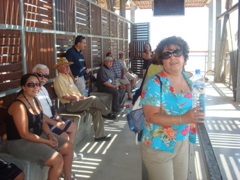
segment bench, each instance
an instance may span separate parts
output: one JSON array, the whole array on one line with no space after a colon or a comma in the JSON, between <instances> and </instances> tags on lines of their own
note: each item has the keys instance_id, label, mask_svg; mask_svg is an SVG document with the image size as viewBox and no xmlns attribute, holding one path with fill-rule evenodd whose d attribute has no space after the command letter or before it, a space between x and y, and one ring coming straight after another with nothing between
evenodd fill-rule
<instances>
[{"instance_id":1,"label":"bench","mask_svg":"<svg viewBox=\"0 0 240 180\"><path fill-rule=\"evenodd\" d=\"M97 73L94 73L91 78L91 92L89 92L90 97L91 96L95 96L107 107L110 112L112 112L112 101L113 97L112 94L103 92L98 92L96 85L96 83Z\"/></svg>"},{"instance_id":2,"label":"bench","mask_svg":"<svg viewBox=\"0 0 240 180\"><path fill-rule=\"evenodd\" d=\"M0 135L2 140L3 138L3 141L0 145L0 157L4 160L15 164L24 171L25 176L25 180L40 180L47 179L47 178L49 167L45 166L43 167L36 163L35 163L28 161L15 158L12 155L8 154L5 146L5 142L4 140L7 138L6 133L6 127L5 120L7 116L7 110L5 109L0 108ZM76 124L77 128L75 142L74 146L75 145L81 142L81 140L89 134L91 130L92 116L84 111L77 113L67 113L63 105L59 105L58 99L54 89L52 83L49 83L45 86L48 91L51 99L57 108L58 114L72 121Z\"/></svg>"},{"instance_id":3,"label":"bench","mask_svg":"<svg viewBox=\"0 0 240 180\"><path fill-rule=\"evenodd\" d=\"M3 139L3 141L0 145L0 158L8 162L16 164L19 168L23 170L25 175L25 180L40 180L47 179L47 178L49 167L45 166L43 167L36 163L16 158L15 159L12 155L8 154L5 146L6 132L6 127L5 120L7 116L7 110L5 109L0 108L0 115L1 113L0 120L0 128L1 126L0 133L1 139Z\"/></svg>"}]
</instances>

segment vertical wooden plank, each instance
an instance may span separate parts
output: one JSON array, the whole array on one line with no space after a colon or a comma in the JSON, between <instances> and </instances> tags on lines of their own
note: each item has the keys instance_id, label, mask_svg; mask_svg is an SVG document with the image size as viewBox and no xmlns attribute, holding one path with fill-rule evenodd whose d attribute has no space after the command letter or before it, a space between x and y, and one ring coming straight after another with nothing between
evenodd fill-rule
<instances>
[{"instance_id":1,"label":"vertical wooden plank","mask_svg":"<svg viewBox=\"0 0 240 180\"><path fill-rule=\"evenodd\" d=\"M15 1L13 1L15 0L11 1L11 3L9 7L9 24L13 24L13 19L17 18L15 17L14 16L14 11Z\"/></svg>"},{"instance_id":2,"label":"vertical wooden plank","mask_svg":"<svg viewBox=\"0 0 240 180\"><path fill-rule=\"evenodd\" d=\"M0 12L0 23L4 24L4 15L5 17L4 12L4 1L2 0L0 2L0 7L2 7L2 10Z\"/></svg>"},{"instance_id":3,"label":"vertical wooden plank","mask_svg":"<svg viewBox=\"0 0 240 180\"><path fill-rule=\"evenodd\" d=\"M55 46L54 42L54 38L52 34L49 34L50 37L48 38L50 39L49 46L50 46L49 51L49 62L48 60L49 64L48 67L50 71L50 75L52 75L49 77L54 77L54 75L55 71L53 70L54 60L54 49L53 47Z\"/></svg>"},{"instance_id":4,"label":"vertical wooden plank","mask_svg":"<svg viewBox=\"0 0 240 180\"><path fill-rule=\"evenodd\" d=\"M9 0L6 0L2 3L4 3L3 7L4 11L4 22L2 23L6 24L9 24L8 18L9 14Z\"/></svg>"},{"instance_id":5,"label":"vertical wooden plank","mask_svg":"<svg viewBox=\"0 0 240 180\"><path fill-rule=\"evenodd\" d=\"M20 25L20 18L19 20L20 16L20 5L19 0L13 0L15 1L14 4L14 13L15 17L13 19L14 22L12 23L15 25Z\"/></svg>"},{"instance_id":6,"label":"vertical wooden plank","mask_svg":"<svg viewBox=\"0 0 240 180\"><path fill-rule=\"evenodd\" d=\"M56 19L55 20L56 26L56 30L59 30L59 22L58 9L58 2L60 1L55 1L55 15Z\"/></svg>"}]
</instances>

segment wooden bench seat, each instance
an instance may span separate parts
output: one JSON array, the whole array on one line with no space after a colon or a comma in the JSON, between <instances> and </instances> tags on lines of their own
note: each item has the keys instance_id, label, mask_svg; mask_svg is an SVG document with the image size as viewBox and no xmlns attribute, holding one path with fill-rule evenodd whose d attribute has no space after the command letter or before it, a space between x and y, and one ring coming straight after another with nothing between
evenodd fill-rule
<instances>
[{"instance_id":1,"label":"wooden bench seat","mask_svg":"<svg viewBox=\"0 0 240 180\"><path fill-rule=\"evenodd\" d=\"M43 167L36 163L35 163L28 161L15 158L7 152L5 145L6 137L7 139L6 130L6 122L5 122L7 115L7 109L0 108L0 135L2 140L3 138L3 142L0 145L0 157L4 160L15 164L24 171L25 176L25 180L40 180L47 179L47 178L49 167L45 166ZM85 137L90 133L92 120L92 116L84 111L76 113L67 113L63 105L57 105L61 103L59 103L58 99L53 87L52 83L50 83L45 86L49 93L50 97L53 101L54 105L55 105L60 116L62 116L72 121L76 124L77 128L75 141L75 145L81 142L81 140ZM10 104L10 101L9 103L5 102L6 104Z\"/></svg>"}]
</instances>

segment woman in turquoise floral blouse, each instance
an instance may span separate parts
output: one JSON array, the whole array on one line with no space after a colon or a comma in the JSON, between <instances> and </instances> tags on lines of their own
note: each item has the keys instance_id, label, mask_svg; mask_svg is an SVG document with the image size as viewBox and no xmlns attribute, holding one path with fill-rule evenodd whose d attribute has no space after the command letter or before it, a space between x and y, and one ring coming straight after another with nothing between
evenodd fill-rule
<instances>
[{"instance_id":1,"label":"woman in turquoise floral blouse","mask_svg":"<svg viewBox=\"0 0 240 180\"><path fill-rule=\"evenodd\" d=\"M202 109L199 107L192 109L192 101L191 82L182 71L184 65L188 58L189 48L187 43L181 37L172 36L161 41L158 45L155 51L154 59L163 65L163 70L157 74L149 78L141 96L141 102L146 120L144 123L143 133L141 143L142 157L148 172L149 180L187 180L188 160L188 152L189 142L195 143L196 139L196 131L195 124L204 122L196 119L204 119L206 114L197 111Z\"/></svg>"}]
</instances>

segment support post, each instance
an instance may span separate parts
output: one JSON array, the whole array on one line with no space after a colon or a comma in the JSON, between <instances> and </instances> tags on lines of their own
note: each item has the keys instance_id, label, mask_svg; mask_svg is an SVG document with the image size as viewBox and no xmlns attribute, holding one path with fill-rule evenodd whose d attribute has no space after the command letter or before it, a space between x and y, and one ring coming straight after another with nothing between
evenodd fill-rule
<instances>
[{"instance_id":1,"label":"support post","mask_svg":"<svg viewBox=\"0 0 240 180\"><path fill-rule=\"evenodd\" d=\"M209 19L208 28L209 26L208 31L208 56L207 71L210 70L212 70L213 66L212 68L212 62L213 46L213 1L212 1L207 5L209 9Z\"/></svg>"},{"instance_id":2,"label":"support post","mask_svg":"<svg viewBox=\"0 0 240 180\"><path fill-rule=\"evenodd\" d=\"M238 1L238 42L237 53L238 51L237 56L237 75L236 79L237 77L236 93L236 102L240 102L240 4Z\"/></svg>"}]
</instances>

